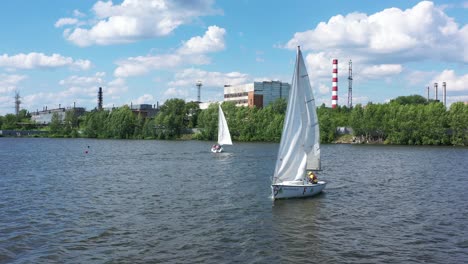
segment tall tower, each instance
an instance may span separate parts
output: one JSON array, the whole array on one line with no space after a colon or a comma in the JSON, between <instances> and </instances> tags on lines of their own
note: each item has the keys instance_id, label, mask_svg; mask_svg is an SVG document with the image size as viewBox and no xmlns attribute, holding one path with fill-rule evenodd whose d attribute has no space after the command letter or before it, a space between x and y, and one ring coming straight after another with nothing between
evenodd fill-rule
<instances>
[{"instance_id":1,"label":"tall tower","mask_svg":"<svg viewBox=\"0 0 468 264\"><path fill-rule=\"evenodd\" d=\"M201 103L201 89L202 83L201 81L197 81L196 85L198 89L197 92L197 102L200 103Z\"/></svg>"},{"instance_id":2,"label":"tall tower","mask_svg":"<svg viewBox=\"0 0 468 264\"><path fill-rule=\"evenodd\" d=\"M348 85L348 108L352 108L352 79L353 81L352 74L352 60L349 60L349 68Z\"/></svg>"},{"instance_id":3,"label":"tall tower","mask_svg":"<svg viewBox=\"0 0 468 264\"><path fill-rule=\"evenodd\" d=\"M443 103L445 107L446 105L446 82L444 82L442 83L443 91Z\"/></svg>"},{"instance_id":4,"label":"tall tower","mask_svg":"<svg viewBox=\"0 0 468 264\"><path fill-rule=\"evenodd\" d=\"M103 104L103 96L102 89L103 88L99 87L98 96L98 110L102 110Z\"/></svg>"},{"instance_id":5,"label":"tall tower","mask_svg":"<svg viewBox=\"0 0 468 264\"><path fill-rule=\"evenodd\" d=\"M430 99L429 90L430 92L430 88L428 85L427 87L427 101L428 103Z\"/></svg>"},{"instance_id":6,"label":"tall tower","mask_svg":"<svg viewBox=\"0 0 468 264\"><path fill-rule=\"evenodd\" d=\"M21 102L20 98L21 98L18 91L16 91L15 94L15 112L16 116L18 116L20 111L20 106Z\"/></svg>"},{"instance_id":7,"label":"tall tower","mask_svg":"<svg viewBox=\"0 0 468 264\"><path fill-rule=\"evenodd\" d=\"M436 83L438 82L434 83L435 96L435 100L437 103L438 99L438 83Z\"/></svg>"},{"instance_id":8,"label":"tall tower","mask_svg":"<svg viewBox=\"0 0 468 264\"><path fill-rule=\"evenodd\" d=\"M333 59L333 63L332 80L332 108L336 108L337 107L338 99L338 61L337 59Z\"/></svg>"}]
</instances>

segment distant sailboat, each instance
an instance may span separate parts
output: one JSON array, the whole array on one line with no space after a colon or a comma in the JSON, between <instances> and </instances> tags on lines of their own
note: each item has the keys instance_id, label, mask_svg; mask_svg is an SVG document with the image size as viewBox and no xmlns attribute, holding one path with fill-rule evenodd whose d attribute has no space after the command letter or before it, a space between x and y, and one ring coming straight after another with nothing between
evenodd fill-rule
<instances>
[{"instance_id":1,"label":"distant sailboat","mask_svg":"<svg viewBox=\"0 0 468 264\"><path fill-rule=\"evenodd\" d=\"M295 67L281 139L274 174L272 178L272 193L273 199L305 197L315 195L321 192L326 186L326 182L322 181L311 182L308 175L313 175L321 170L320 165L320 160L319 127L315 102L306 67L299 47L298 47Z\"/></svg>"},{"instance_id":2,"label":"distant sailboat","mask_svg":"<svg viewBox=\"0 0 468 264\"><path fill-rule=\"evenodd\" d=\"M218 139L217 144L213 145L211 149L211 151L215 153L219 153L223 151L224 150L222 146L225 145L232 145L231 135L230 134L229 130L228 125L221 107L221 105L218 105L219 110L218 111Z\"/></svg>"}]
</instances>

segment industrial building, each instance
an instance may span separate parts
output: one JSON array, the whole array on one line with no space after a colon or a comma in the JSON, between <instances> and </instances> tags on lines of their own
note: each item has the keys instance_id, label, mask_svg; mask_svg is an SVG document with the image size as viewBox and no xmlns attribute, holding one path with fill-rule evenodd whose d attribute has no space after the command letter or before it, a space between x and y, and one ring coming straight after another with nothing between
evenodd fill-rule
<instances>
[{"instance_id":1,"label":"industrial building","mask_svg":"<svg viewBox=\"0 0 468 264\"><path fill-rule=\"evenodd\" d=\"M261 108L268 105L274 101L279 98L284 98L287 100L288 96L289 96L290 84L277 81L263 81L240 85L224 85L224 102L235 102L237 106L247 106L251 107L255 106Z\"/></svg>"},{"instance_id":2,"label":"industrial building","mask_svg":"<svg viewBox=\"0 0 468 264\"><path fill-rule=\"evenodd\" d=\"M135 105L131 104L130 107L131 110L134 114L139 115L144 118L152 118L158 113L159 109L159 105L145 104L137 104Z\"/></svg>"},{"instance_id":3,"label":"industrial building","mask_svg":"<svg viewBox=\"0 0 468 264\"><path fill-rule=\"evenodd\" d=\"M85 108L81 107L65 108L63 108L59 106L59 108L53 109L47 109L47 107L46 107L41 111L31 112L31 120L37 123L37 124L41 124L46 125L51 123L52 117L54 113L57 113L59 118L62 123L65 118L66 112L69 111L74 110L76 116L80 116L84 114L85 112Z\"/></svg>"}]
</instances>

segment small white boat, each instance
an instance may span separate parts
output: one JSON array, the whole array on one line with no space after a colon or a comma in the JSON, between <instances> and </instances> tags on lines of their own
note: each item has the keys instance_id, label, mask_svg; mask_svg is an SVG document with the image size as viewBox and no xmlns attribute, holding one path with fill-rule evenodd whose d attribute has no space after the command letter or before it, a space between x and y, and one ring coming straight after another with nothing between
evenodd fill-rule
<instances>
[{"instance_id":1,"label":"small white boat","mask_svg":"<svg viewBox=\"0 0 468 264\"><path fill-rule=\"evenodd\" d=\"M221 146L226 145L232 145L232 142L231 137L226 119L223 112L220 103L218 106L218 139L217 144L216 144L211 147L211 151L214 153L219 153L224 151L223 147Z\"/></svg>"},{"instance_id":2,"label":"small white boat","mask_svg":"<svg viewBox=\"0 0 468 264\"><path fill-rule=\"evenodd\" d=\"M315 174L321 170L320 165L320 148L319 125L316 110L316 106L306 67L299 46L298 48L296 62L287 108L281 139L274 174L272 178L272 199L293 198L306 197L315 195L321 192L326 187L326 182L322 181L311 182L307 174L311 172Z\"/></svg>"}]
</instances>

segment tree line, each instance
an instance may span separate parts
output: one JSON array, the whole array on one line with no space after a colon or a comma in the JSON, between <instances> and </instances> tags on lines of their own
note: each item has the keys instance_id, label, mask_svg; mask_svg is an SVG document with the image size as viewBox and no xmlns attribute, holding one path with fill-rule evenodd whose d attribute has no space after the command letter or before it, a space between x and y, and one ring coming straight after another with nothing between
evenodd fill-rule
<instances>
[{"instance_id":1,"label":"tree line","mask_svg":"<svg viewBox=\"0 0 468 264\"><path fill-rule=\"evenodd\" d=\"M369 103L365 107L359 104L351 108L343 106L333 109L321 105L317 110L320 126L321 143L332 143L340 136L336 127L348 127L353 129L354 136L366 142L377 142L389 144L416 145L453 145L468 146L468 105L460 102L452 104L448 110L441 102L429 101L418 95L396 97L388 103L380 104ZM145 118L141 115L134 114L128 105L111 110L93 110L78 118L70 109L62 122L58 115L54 115L50 124L43 129L49 130L49 136L130 139L179 139L189 134L192 139L215 141L217 136L218 110L216 103L203 110L194 102L186 102L181 99L169 99L161 106L157 115L153 118ZM287 103L284 99L279 99L263 108L236 107L234 103L224 102L222 106L234 141L256 141L279 142L281 135ZM5 129L30 129L34 124L27 125L28 112L22 110L22 116L11 115L0 116L0 128Z\"/></svg>"}]
</instances>

